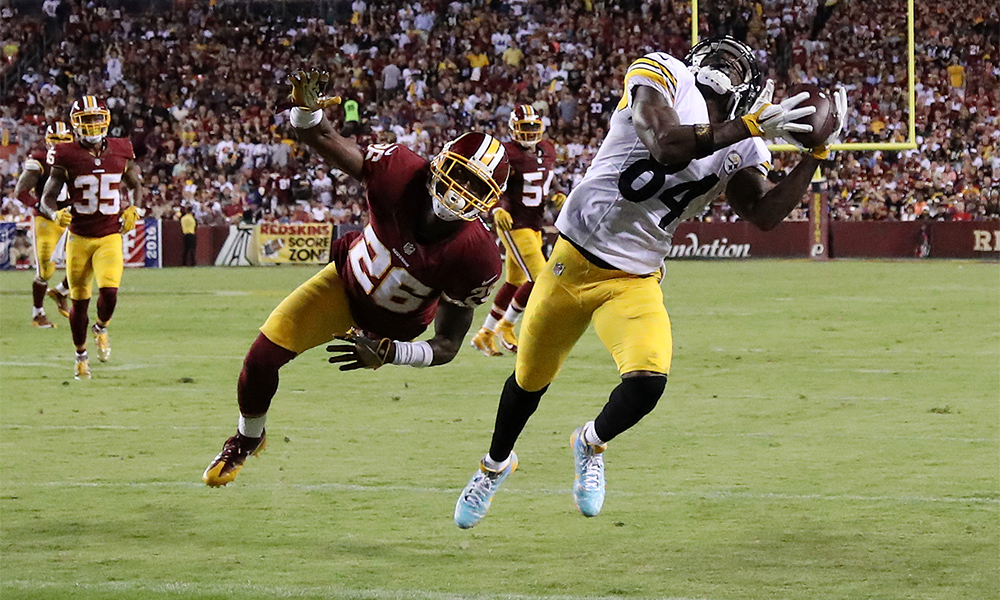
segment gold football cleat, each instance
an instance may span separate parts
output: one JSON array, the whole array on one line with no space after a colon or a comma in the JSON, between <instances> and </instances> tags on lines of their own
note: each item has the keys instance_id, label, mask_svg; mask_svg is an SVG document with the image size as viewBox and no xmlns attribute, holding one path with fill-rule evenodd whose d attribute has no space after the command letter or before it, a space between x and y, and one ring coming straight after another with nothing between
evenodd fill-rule
<instances>
[{"instance_id":1,"label":"gold football cleat","mask_svg":"<svg viewBox=\"0 0 1000 600\"><path fill-rule=\"evenodd\" d=\"M250 456L256 456L266 448L266 433L259 438L251 438L238 433L227 439L222 450L213 460L203 474L202 478L204 483L211 487L218 487L223 486L234 480L241 470L246 459Z\"/></svg>"},{"instance_id":2,"label":"gold football cleat","mask_svg":"<svg viewBox=\"0 0 1000 600\"><path fill-rule=\"evenodd\" d=\"M496 337L493 331L483 328L482 327L472 339L471 345L488 357L502 356L496 345Z\"/></svg>"},{"instance_id":3,"label":"gold football cleat","mask_svg":"<svg viewBox=\"0 0 1000 600\"><path fill-rule=\"evenodd\" d=\"M68 294L62 294L52 287L47 290L47 295L55 301L59 312L64 317L69 318L69 311Z\"/></svg>"},{"instance_id":4,"label":"gold football cleat","mask_svg":"<svg viewBox=\"0 0 1000 600\"><path fill-rule=\"evenodd\" d=\"M32 318L32 325L37 328L54 328L57 326L51 322L45 314L40 314Z\"/></svg>"},{"instance_id":5,"label":"gold football cleat","mask_svg":"<svg viewBox=\"0 0 1000 600\"><path fill-rule=\"evenodd\" d=\"M74 380L91 379L91 372L89 366L89 359L78 360L75 363L75 369Z\"/></svg>"},{"instance_id":6,"label":"gold football cleat","mask_svg":"<svg viewBox=\"0 0 1000 600\"><path fill-rule=\"evenodd\" d=\"M514 330L514 324L506 319L501 319L498 323L496 329L496 335L501 346L509 352L513 353L517 353L517 339Z\"/></svg>"},{"instance_id":7,"label":"gold football cleat","mask_svg":"<svg viewBox=\"0 0 1000 600\"><path fill-rule=\"evenodd\" d=\"M95 324L92 330L94 334L98 358L101 362L105 362L110 359L111 351L111 346L108 332L106 328L101 329Z\"/></svg>"}]
</instances>

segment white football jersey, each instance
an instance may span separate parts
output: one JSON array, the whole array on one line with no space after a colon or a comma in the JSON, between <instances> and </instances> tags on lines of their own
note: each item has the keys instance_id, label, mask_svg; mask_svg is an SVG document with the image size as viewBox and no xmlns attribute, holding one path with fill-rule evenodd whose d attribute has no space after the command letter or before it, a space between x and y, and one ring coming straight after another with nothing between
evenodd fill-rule
<instances>
[{"instance_id":1,"label":"white football jersey","mask_svg":"<svg viewBox=\"0 0 1000 600\"><path fill-rule=\"evenodd\" d=\"M638 85L649 86L661 93L677 113L682 124L709 123L708 109L691 73L683 62L665 53L655 52L633 62L625 76L623 97L611 119L608 133L584 178L572 191L556 222L559 231L575 243L609 264L630 273L644 275L658 270L670 248L672 236L679 223L700 213L721 194L732 175L743 168L756 168L765 176L770 168L770 152L760 138L748 138L688 164L663 165L655 161L637 134L632 121L632 89Z\"/></svg>"}]
</instances>

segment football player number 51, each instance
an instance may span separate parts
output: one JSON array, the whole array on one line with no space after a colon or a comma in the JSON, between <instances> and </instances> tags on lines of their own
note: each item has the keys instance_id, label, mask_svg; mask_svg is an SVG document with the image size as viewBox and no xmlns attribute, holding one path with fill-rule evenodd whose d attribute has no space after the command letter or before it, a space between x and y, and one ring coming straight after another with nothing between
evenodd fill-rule
<instances>
[{"instance_id":1,"label":"football player number 51","mask_svg":"<svg viewBox=\"0 0 1000 600\"><path fill-rule=\"evenodd\" d=\"M111 215L117 215L120 211L120 191L118 187L122 178L122 173L104 173L102 174L89 174L76 177L73 182L73 187L82 191L83 202L76 202L74 206L77 213L82 215L93 214L99 210L102 214Z\"/></svg>"}]
</instances>

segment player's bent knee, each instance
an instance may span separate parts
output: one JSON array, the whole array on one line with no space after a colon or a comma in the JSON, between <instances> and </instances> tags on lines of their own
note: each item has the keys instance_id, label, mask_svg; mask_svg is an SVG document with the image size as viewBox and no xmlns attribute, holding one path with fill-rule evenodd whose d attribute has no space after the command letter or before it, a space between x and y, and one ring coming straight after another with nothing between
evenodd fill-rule
<instances>
[{"instance_id":1,"label":"player's bent knee","mask_svg":"<svg viewBox=\"0 0 1000 600\"><path fill-rule=\"evenodd\" d=\"M624 395L629 404L633 407L636 413L641 413L642 417L652 411L655 407L665 388L667 376L663 374L650 372L641 372L648 374L628 377L623 376L621 387Z\"/></svg>"},{"instance_id":2,"label":"player's bent knee","mask_svg":"<svg viewBox=\"0 0 1000 600\"><path fill-rule=\"evenodd\" d=\"M296 353L280 346L272 341L264 334L260 333L249 349L244 360L244 367L251 370L261 369L266 370L276 370L294 358Z\"/></svg>"}]
</instances>

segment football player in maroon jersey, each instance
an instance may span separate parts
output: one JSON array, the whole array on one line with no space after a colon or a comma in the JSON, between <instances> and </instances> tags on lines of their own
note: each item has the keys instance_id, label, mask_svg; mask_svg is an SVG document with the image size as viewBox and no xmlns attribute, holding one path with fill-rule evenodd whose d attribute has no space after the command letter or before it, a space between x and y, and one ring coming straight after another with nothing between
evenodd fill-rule
<instances>
[{"instance_id":1,"label":"football player in maroon jersey","mask_svg":"<svg viewBox=\"0 0 1000 600\"><path fill-rule=\"evenodd\" d=\"M108 361L111 349L107 326L113 315L123 269L122 233L132 230L141 214L142 191L140 174L135 164L132 144L128 139L106 137L111 120L106 103L94 96L85 96L72 104L69 120L77 138L76 142L56 145L46 158L51 170L43 192L41 206L47 217L71 230L66 244L67 270L72 306L69 317L73 341L76 348L75 379L87 379L91 376L86 348L89 306L94 278L98 284L97 320L92 328L100 362ZM132 193L131 204L123 210L120 187L124 184ZM64 185L68 191L70 205L59 209L58 196Z\"/></svg>"},{"instance_id":2,"label":"football player in maroon jersey","mask_svg":"<svg viewBox=\"0 0 1000 600\"><path fill-rule=\"evenodd\" d=\"M48 151L33 152L25 162L20 176L15 187L15 196L33 211L34 245L36 257L36 276L32 285L33 307L32 325L41 328L55 328L54 324L48 319L43 306L44 299L47 294L54 299L61 314L68 317L69 313L67 297L69 292L66 278L54 288L48 288L48 281L55 272L55 265L52 261L52 255L65 228L46 217L38 205L50 171L46 164L46 152L52 152L56 144L73 141L73 134L64 122L57 122L46 127L45 142ZM65 189L60 194L59 200L65 200Z\"/></svg>"},{"instance_id":3,"label":"football player in maroon jersey","mask_svg":"<svg viewBox=\"0 0 1000 600\"><path fill-rule=\"evenodd\" d=\"M473 338L472 345L488 356L500 356L496 342L512 353L517 351L517 342L514 327L524 310L536 277L546 260L542 250L542 230L545 210L544 201L549 194L555 160L555 148L551 141L543 139L544 122L531 105L517 105L510 114L508 125L513 141L505 143L511 165L511 175L505 195L493 210L495 229L506 249L506 281L497 292L490 312L481 328ZM558 210L567 196L557 191L550 199Z\"/></svg>"},{"instance_id":4,"label":"football player in maroon jersey","mask_svg":"<svg viewBox=\"0 0 1000 600\"><path fill-rule=\"evenodd\" d=\"M331 263L289 295L273 310L247 353L238 381L237 395L240 414L237 433L229 438L203 474L203 482L212 487L225 485L236 477L248 456L257 454L265 445L265 417L278 385L279 369L302 352L337 339L342 342L326 347L342 371L391 364L424 367L445 364L455 357L472 323L475 307L486 300L502 269L497 245L479 217L495 204L505 188L510 168L505 149L497 139L479 132L466 133L450 142L429 162L401 144L376 144L364 150L339 134L321 110L339 100L320 95L329 75L316 72L293 74L291 121L300 138L335 167L366 184L370 221L363 231L350 233L333 242ZM427 341L412 341L434 321L435 335Z\"/></svg>"}]
</instances>

